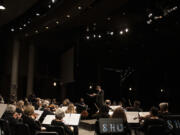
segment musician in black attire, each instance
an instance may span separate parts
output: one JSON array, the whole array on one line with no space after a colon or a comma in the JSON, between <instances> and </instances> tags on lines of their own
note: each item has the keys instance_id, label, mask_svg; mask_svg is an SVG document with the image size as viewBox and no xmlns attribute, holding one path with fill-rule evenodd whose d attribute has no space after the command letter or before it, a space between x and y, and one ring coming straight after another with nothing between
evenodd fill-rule
<instances>
[{"instance_id":1,"label":"musician in black attire","mask_svg":"<svg viewBox=\"0 0 180 135\"><path fill-rule=\"evenodd\" d=\"M95 104L98 110L104 105L104 92L101 87L100 85L97 85L95 89L96 89L97 93L90 94L90 97L96 97L96 103Z\"/></svg>"},{"instance_id":2,"label":"musician in black attire","mask_svg":"<svg viewBox=\"0 0 180 135\"><path fill-rule=\"evenodd\" d=\"M63 119L64 116L65 118L65 114L64 111L60 108L58 108L55 113L55 117L56 117L51 123L51 125L55 126L59 126L63 127L67 135L73 135L73 132L72 127L70 127L64 124Z\"/></svg>"}]
</instances>

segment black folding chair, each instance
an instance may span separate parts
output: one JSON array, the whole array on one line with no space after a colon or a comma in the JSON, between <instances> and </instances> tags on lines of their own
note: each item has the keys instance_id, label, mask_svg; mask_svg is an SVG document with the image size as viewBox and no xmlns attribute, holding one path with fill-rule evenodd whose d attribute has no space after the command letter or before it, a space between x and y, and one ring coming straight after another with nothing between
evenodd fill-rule
<instances>
[{"instance_id":1,"label":"black folding chair","mask_svg":"<svg viewBox=\"0 0 180 135\"><path fill-rule=\"evenodd\" d=\"M56 132L60 135L66 135L65 132L64 127L60 126L56 126L50 125L46 127L46 130L50 132Z\"/></svg>"},{"instance_id":2,"label":"black folding chair","mask_svg":"<svg viewBox=\"0 0 180 135\"><path fill-rule=\"evenodd\" d=\"M11 135L11 130L10 129L9 122L7 120L1 119L0 120L0 135Z\"/></svg>"},{"instance_id":3,"label":"black folding chair","mask_svg":"<svg viewBox=\"0 0 180 135\"><path fill-rule=\"evenodd\" d=\"M20 123L15 126L16 132L15 130L15 135L31 135L31 133L28 125L23 123Z\"/></svg>"},{"instance_id":4,"label":"black folding chair","mask_svg":"<svg viewBox=\"0 0 180 135\"><path fill-rule=\"evenodd\" d=\"M147 133L145 134L150 135L166 135L164 126L162 125L149 125L147 129Z\"/></svg>"}]
</instances>

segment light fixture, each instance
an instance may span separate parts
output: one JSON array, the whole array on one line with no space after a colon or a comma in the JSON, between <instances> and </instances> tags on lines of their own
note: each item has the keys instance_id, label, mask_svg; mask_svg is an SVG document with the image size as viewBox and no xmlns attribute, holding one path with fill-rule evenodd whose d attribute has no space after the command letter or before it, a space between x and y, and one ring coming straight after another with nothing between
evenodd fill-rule
<instances>
[{"instance_id":1,"label":"light fixture","mask_svg":"<svg viewBox=\"0 0 180 135\"><path fill-rule=\"evenodd\" d=\"M24 24L23 26L26 27L28 25Z\"/></svg>"},{"instance_id":2,"label":"light fixture","mask_svg":"<svg viewBox=\"0 0 180 135\"><path fill-rule=\"evenodd\" d=\"M51 5L48 5L48 8L51 8Z\"/></svg>"},{"instance_id":3,"label":"light fixture","mask_svg":"<svg viewBox=\"0 0 180 135\"><path fill-rule=\"evenodd\" d=\"M14 32L15 31L14 28L11 28L11 32Z\"/></svg>"},{"instance_id":4,"label":"light fixture","mask_svg":"<svg viewBox=\"0 0 180 135\"><path fill-rule=\"evenodd\" d=\"M82 10L82 6L78 6L78 10Z\"/></svg>"},{"instance_id":5,"label":"light fixture","mask_svg":"<svg viewBox=\"0 0 180 135\"><path fill-rule=\"evenodd\" d=\"M55 82L53 82L53 86L56 87L57 85L57 83Z\"/></svg>"},{"instance_id":6,"label":"light fixture","mask_svg":"<svg viewBox=\"0 0 180 135\"><path fill-rule=\"evenodd\" d=\"M90 38L90 36L86 36L86 39L89 40Z\"/></svg>"},{"instance_id":7,"label":"light fixture","mask_svg":"<svg viewBox=\"0 0 180 135\"><path fill-rule=\"evenodd\" d=\"M126 33L130 31L129 30L127 27L125 30Z\"/></svg>"},{"instance_id":8,"label":"light fixture","mask_svg":"<svg viewBox=\"0 0 180 135\"><path fill-rule=\"evenodd\" d=\"M55 4L56 0L51 0L53 4L54 2Z\"/></svg>"},{"instance_id":9,"label":"light fixture","mask_svg":"<svg viewBox=\"0 0 180 135\"><path fill-rule=\"evenodd\" d=\"M68 18L72 17L68 14L65 16Z\"/></svg>"},{"instance_id":10,"label":"light fixture","mask_svg":"<svg viewBox=\"0 0 180 135\"><path fill-rule=\"evenodd\" d=\"M99 34L98 37L99 38L103 37Z\"/></svg>"},{"instance_id":11,"label":"light fixture","mask_svg":"<svg viewBox=\"0 0 180 135\"><path fill-rule=\"evenodd\" d=\"M123 35L124 32L122 30L118 33L121 35Z\"/></svg>"},{"instance_id":12,"label":"light fixture","mask_svg":"<svg viewBox=\"0 0 180 135\"><path fill-rule=\"evenodd\" d=\"M36 35L38 32L39 34L38 30L35 30Z\"/></svg>"},{"instance_id":13,"label":"light fixture","mask_svg":"<svg viewBox=\"0 0 180 135\"><path fill-rule=\"evenodd\" d=\"M93 34L93 37L96 38L96 36L97 35Z\"/></svg>"},{"instance_id":14,"label":"light fixture","mask_svg":"<svg viewBox=\"0 0 180 135\"><path fill-rule=\"evenodd\" d=\"M59 21L56 21L56 24L59 24Z\"/></svg>"},{"instance_id":15,"label":"light fixture","mask_svg":"<svg viewBox=\"0 0 180 135\"><path fill-rule=\"evenodd\" d=\"M110 35L113 36L114 34L113 30L111 33L110 31Z\"/></svg>"},{"instance_id":16,"label":"light fixture","mask_svg":"<svg viewBox=\"0 0 180 135\"><path fill-rule=\"evenodd\" d=\"M7 8L4 6L4 2L1 0L0 1L0 10L5 10Z\"/></svg>"},{"instance_id":17,"label":"light fixture","mask_svg":"<svg viewBox=\"0 0 180 135\"><path fill-rule=\"evenodd\" d=\"M49 29L48 25L47 27L46 25L45 29Z\"/></svg>"},{"instance_id":18,"label":"light fixture","mask_svg":"<svg viewBox=\"0 0 180 135\"><path fill-rule=\"evenodd\" d=\"M40 13L36 13L36 16L40 16Z\"/></svg>"},{"instance_id":19,"label":"light fixture","mask_svg":"<svg viewBox=\"0 0 180 135\"><path fill-rule=\"evenodd\" d=\"M22 27L20 27L19 30L22 30Z\"/></svg>"}]
</instances>

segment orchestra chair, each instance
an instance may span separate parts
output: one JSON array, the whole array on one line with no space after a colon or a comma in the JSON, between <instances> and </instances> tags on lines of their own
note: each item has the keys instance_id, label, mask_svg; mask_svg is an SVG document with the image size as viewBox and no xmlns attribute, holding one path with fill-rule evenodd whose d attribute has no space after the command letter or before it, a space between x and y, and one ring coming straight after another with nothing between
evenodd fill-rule
<instances>
[{"instance_id":1,"label":"orchestra chair","mask_svg":"<svg viewBox=\"0 0 180 135\"><path fill-rule=\"evenodd\" d=\"M36 134L34 135L60 135L56 132L52 132L46 131L39 131L41 132L36 132Z\"/></svg>"},{"instance_id":2,"label":"orchestra chair","mask_svg":"<svg viewBox=\"0 0 180 135\"><path fill-rule=\"evenodd\" d=\"M31 134L28 124L20 123L18 124L16 124L15 128L16 132L15 130L15 135L31 135Z\"/></svg>"},{"instance_id":3,"label":"orchestra chair","mask_svg":"<svg viewBox=\"0 0 180 135\"><path fill-rule=\"evenodd\" d=\"M0 135L11 135L11 130L10 129L9 122L7 120L1 119L0 120Z\"/></svg>"},{"instance_id":4,"label":"orchestra chair","mask_svg":"<svg viewBox=\"0 0 180 135\"><path fill-rule=\"evenodd\" d=\"M145 135L168 135L165 133L165 129L163 125L149 125L147 129L147 133L146 131Z\"/></svg>"},{"instance_id":5,"label":"orchestra chair","mask_svg":"<svg viewBox=\"0 0 180 135\"><path fill-rule=\"evenodd\" d=\"M59 126L48 125L46 128L46 131L51 132L56 132L60 135L66 135L64 128L65 127Z\"/></svg>"}]
</instances>

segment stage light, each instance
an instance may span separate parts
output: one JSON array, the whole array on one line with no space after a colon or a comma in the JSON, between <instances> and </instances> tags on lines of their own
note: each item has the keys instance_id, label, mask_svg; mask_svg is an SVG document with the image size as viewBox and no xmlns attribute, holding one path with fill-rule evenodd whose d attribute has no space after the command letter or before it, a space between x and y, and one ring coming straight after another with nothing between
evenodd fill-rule
<instances>
[{"instance_id":1,"label":"stage light","mask_svg":"<svg viewBox=\"0 0 180 135\"><path fill-rule=\"evenodd\" d=\"M38 30L35 30L36 35L38 32L39 34Z\"/></svg>"},{"instance_id":2,"label":"stage light","mask_svg":"<svg viewBox=\"0 0 180 135\"><path fill-rule=\"evenodd\" d=\"M56 21L56 24L59 24L59 21Z\"/></svg>"},{"instance_id":3,"label":"stage light","mask_svg":"<svg viewBox=\"0 0 180 135\"><path fill-rule=\"evenodd\" d=\"M86 36L86 39L89 40L90 38L90 36Z\"/></svg>"},{"instance_id":4,"label":"stage light","mask_svg":"<svg viewBox=\"0 0 180 135\"><path fill-rule=\"evenodd\" d=\"M161 93L165 91L163 89L159 90L161 91Z\"/></svg>"},{"instance_id":5,"label":"stage light","mask_svg":"<svg viewBox=\"0 0 180 135\"><path fill-rule=\"evenodd\" d=\"M125 30L126 33L130 31L129 30L127 27Z\"/></svg>"},{"instance_id":6,"label":"stage light","mask_svg":"<svg viewBox=\"0 0 180 135\"><path fill-rule=\"evenodd\" d=\"M19 30L22 30L22 27L20 27Z\"/></svg>"},{"instance_id":7,"label":"stage light","mask_svg":"<svg viewBox=\"0 0 180 135\"><path fill-rule=\"evenodd\" d=\"M124 32L122 30L118 33L121 35L123 35Z\"/></svg>"},{"instance_id":8,"label":"stage light","mask_svg":"<svg viewBox=\"0 0 180 135\"><path fill-rule=\"evenodd\" d=\"M40 13L36 13L36 16L40 16Z\"/></svg>"},{"instance_id":9,"label":"stage light","mask_svg":"<svg viewBox=\"0 0 180 135\"><path fill-rule=\"evenodd\" d=\"M148 17L151 18L153 14L151 12L150 14L149 12Z\"/></svg>"},{"instance_id":10,"label":"stage light","mask_svg":"<svg viewBox=\"0 0 180 135\"><path fill-rule=\"evenodd\" d=\"M68 18L72 17L68 14L65 16Z\"/></svg>"},{"instance_id":11,"label":"stage light","mask_svg":"<svg viewBox=\"0 0 180 135\"><path fill-rule=\"evenodd\" d=\"M82 6L78 6L78 10L82 10Z\"/></svg>"},{"instance_id":12,"label":"stage light","mask_svg":"<svg viewBox=\"0 0 180 135\"><path fill-rule=\"evenodd\" d=\"M99 34L98 37L99 38L103 37Z\"/></svg>"},{"instance_id":13,"label":"stage light","mask_svg":"<svg viewBox=\"0 0 180 135\"><path fill-rule=\"evenodd\" d=\"M45 29L49 29L48 25L47 27L46 25Z\"/></svg>"},{"instance_id":14,"label":"stage light","mask_svg":"<svg viewBox=\"0 0 180 135\"><path fill-rule=\"evenodd\" d=\"M89 89L92 89L92 85L91 86L90 84Z\"/></svg>"},{"instance_id":15,"label":"stage light","mask_svg":"<svg viewBox=\"0 0 180 135\"><path fill-rule=\"evenodd\" d=\"M23 26L26 27L28 25L24 24Z\"/></svg>"},{"instance_id":16,"label":"stage light","mask_svg":"<svg viewBox=\"0 0 180 135\"><path fill-rule=\"evenodd\" d=\"M55 82L53 82L53 86L56 87L57 85L57 83Z\"/></svg>"},{"instance_id":17,"label":"stage light","mask_svg":"<svg viewBox=\"0 0 180 135\"><path fill-rule=\"evenodd\" d=\"M93 34L93 37L96 38L96 36L97 35Z\"/></svg>"},{"instance_id":18,"label":"stage light","mask_svg":"<svg viewBox=\"0 0 180 135\"><path fill-rule=\"evenodd\" d=\"M11 28L11 32L14 32L15 31L14 28Z\"/></svg>"},{"instance_id":19,"label":"stage light","mask_svg":"<svg viewBox=\"0 0 180 135\"><path fill-rule=\"evenodd\" d=\"M28 21L26 22L29 24L32 22Z\"/></svg>"},{"instance_id":20,"label":"stage light","mask_svg":"<svg viewBox=\"0 0 180 135\"><path fill-rule=\"evenodd\" d=\"M0 10L5 10L7 8L5 6L1 5L0 6Z\"/></svg>"},{"instance_id":21,"label":"stage light","mask_svg":"<svg viewBox=\"0 0 180 135\"><path fill-rule=\"evenodd\" d=\"M48 5L48 8L51 8L51 5Z\"/></svg>"},{"instance_id":22,"label":"stage light","mask_svg":"<svg viewBox=\"0 0 180 135\"><path fill-rule=\"evenodd\" d=\"M86 32L89 32L90 30L88 26L86 29Z\"/></svg>"},{"instance_id":23,"label":"stage light","mask_svg":"<svg viewBox=\"0 0 180 135\"><path fill-rule=\"evenodd\" d=\"M132 91L132 88L130 86L129 91Z\"/></svg>"},{"instance_id":24,"label":"stage light","mask_svg":"<svg viewBox=\"0 0 180 135\"><path fill-rule=\"evenodd\" d=\"M4 5L4 4L3 0L0 0L0 10L5 10L6 8Z\"/></svg>"},{"instance_id":25,"label":"stage light","mask_svg":"<svg viewBox=\"0 0 180 135\"><path fill-rule=\"evenodd\" d=\"M114 34L113 30L111 33L110 31L110 35L113 36Z\"/></svg>"},{"instance_id":26,"label":"stage light","mask_svg":"<svg viewBox=\"0 0 180 135\"><path fill-rule=\"evenodd\" d=\"M151 24L152 22L151 18L150 20L147 21L147 24Z\"/></svg>"}]
</instances>

